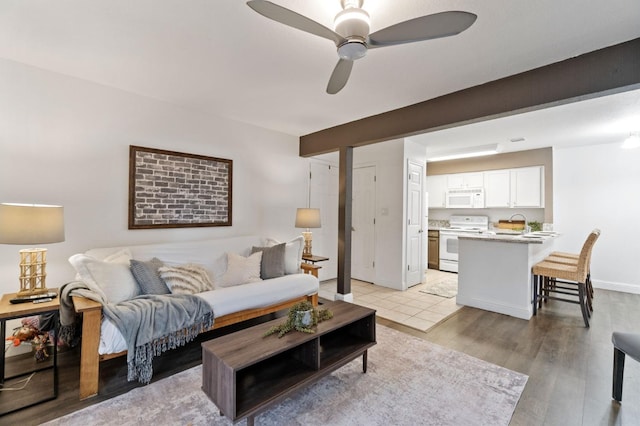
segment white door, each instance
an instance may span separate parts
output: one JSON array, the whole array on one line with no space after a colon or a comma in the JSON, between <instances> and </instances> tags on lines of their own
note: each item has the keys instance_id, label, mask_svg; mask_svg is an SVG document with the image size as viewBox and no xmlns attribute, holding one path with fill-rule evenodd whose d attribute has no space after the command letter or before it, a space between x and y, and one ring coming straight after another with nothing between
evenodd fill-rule
<instances>
[{"instance_id":1,"label":"white door","mask_svg":"<svg viewBox=\"0 0 640 426\"><path fill-rule=\"evenodd\" d=\"M352 199L352 246L351 259L352 277L364 281L373 282L375 278L374 264L375 256L375 166L353 168Z\"/></svg>"},{"instance_id":2,"label":"white door","mask_svg":"<svg viewBox=\"0 0 640 426\"><path fill-rule=\"evenodd\" d=\"M322 267L319 271L319 277L320 281L337 278L338 218L339 171L336 165L311 161L310 166L310 186L309 207L314 208L319 208L321 216L321 228L312 229L312 254L329 257L328 261L317 263L317 265Z\"/></svg>"},{"instance_id":3,"label":"white door","mask_svg":"<svg viewBox=\"0 0 640 426\"><path fill-rule=\"evenodd\" d=\"M407 242L406 255L407 263L406 280L407 286L412 286L422 282L423 274L425 269L424 242L423 221L424 214L423 210L424 206L423 202L424 182L424 169L423 164L409 160L408 165L407 188Z\"/></svg>"}]
</instances>

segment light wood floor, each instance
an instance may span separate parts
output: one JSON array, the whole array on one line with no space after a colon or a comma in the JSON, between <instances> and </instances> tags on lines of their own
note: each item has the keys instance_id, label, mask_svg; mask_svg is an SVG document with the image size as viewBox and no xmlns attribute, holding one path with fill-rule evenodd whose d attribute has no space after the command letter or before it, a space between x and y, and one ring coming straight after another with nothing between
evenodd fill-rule
<instances>
[{"instance_id":1,"label":"light wood floor","mask_svg":"<svg viewBox=\"0 0 640 426\"><path fill-rule=\"evenodd\" d=\"M640 332L640 295L635 295L596 289L591 327L586 329L577 305L551 301L530 322L503 315L465 307L424 333L383 320L381 322L442 346L460 351L492 363L529 375L529 379L512 419L511 425L640 425L640 364L627 357L622 405L611 400L613 350L610 337L613 331L629 331Z\"/></svg>"},{"instance_id":2,"label":"light wood floor","mask_svg":"<svg viewBox=\"0 0 640 426\"><path fill-rule=\"evenodd\" d=\"M640 425L640 363L627 358L622 406L611 401L612 353L611 332L615 330L640 332L640 296L596 289L595 308L590 329L585 329L577 306L558 302L550 302L531 322L472 308L463 308L425 332L380 318L379 322L421 338L528 375L529 379L513 416L511 425ZM124 359L111 360L101 368L101 395L88 401L77 401L78 361L77 353L72 351L60 355L60 393L58 399L0 417L0 424L35 425L128 391L138 385L126 383L126 367ZM187 350L171 351L154 361L154 381L199 364L201 346L196 342L189 345ZM438 392L426 388L424 392Z\"/></svg>"}]
</instances>

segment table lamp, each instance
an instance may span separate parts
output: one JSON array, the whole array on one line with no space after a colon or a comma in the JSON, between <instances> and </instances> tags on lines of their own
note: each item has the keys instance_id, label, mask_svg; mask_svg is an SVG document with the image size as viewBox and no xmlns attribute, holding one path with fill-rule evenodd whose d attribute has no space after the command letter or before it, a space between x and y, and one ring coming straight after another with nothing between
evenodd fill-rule
<instances>
[{"instance_id":1,"label":"table lamp","mask_svg":"<svg viewBox=\"0 0 640 426\"><path fill-rule=\"evenodd\" d=\"M302 233L304 240L303 256L312 256L312 235L310 228L321 228L320 210L316 208L298 208L296 215L295 228L306 228L306 231Z\"/></svg>"},{"instance_id":2,"label":"table lamp","mask_svg":"<svg viewBox=\"0 0 640 426\"><path fill-rule=\"evenodd\" d=\"M61 242L65 241L64 228L63 206L28 204L19 204L1 203L0 208L0 244L26 245L45 244ZM41 248L20 249L20 290L17 294L18 297L32 296L47 293L46 282L46 249Z\"/></svg>"}]
</instances>

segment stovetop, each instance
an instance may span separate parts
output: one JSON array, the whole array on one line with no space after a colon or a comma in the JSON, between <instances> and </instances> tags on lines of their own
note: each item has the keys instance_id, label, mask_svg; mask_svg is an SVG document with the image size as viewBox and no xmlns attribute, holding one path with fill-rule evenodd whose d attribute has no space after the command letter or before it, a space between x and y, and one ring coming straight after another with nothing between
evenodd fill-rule
<instances>
[{"instance_id":1,"label":"stovetop","mask_svg":"<svg viewBox=\"0 0 640 426\"><path fill-rule=\"evenodd\" d=\"M449 221L450 225L448 228L441 229L441 231L470 232L475 232L477 233L488 230L488 226L489 222L487 216L472 216L452 215Z\"/></svg>"}]
</instances>

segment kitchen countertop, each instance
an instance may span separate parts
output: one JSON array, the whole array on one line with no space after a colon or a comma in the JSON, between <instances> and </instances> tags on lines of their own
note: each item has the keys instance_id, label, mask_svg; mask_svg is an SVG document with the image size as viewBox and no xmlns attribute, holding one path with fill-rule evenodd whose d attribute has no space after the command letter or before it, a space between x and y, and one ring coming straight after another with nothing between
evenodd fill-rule
<instances>
[{"instance_id":1,"label":"kitchen countertop","mask_svg":"<svg viewBox=\"0 0 640 426\"><path fill-rule=\"evenodd\" d=\"M496 233L492 231L488 231L483 233L459 235L458 239L468 239L490 241L523 244L542 244L550 239L557 237L560 234L553 232L547 232L541 231L528 233L524 234L519 232L514 233L508 232L504 232Z\"/></svg>"}]
</instances>

